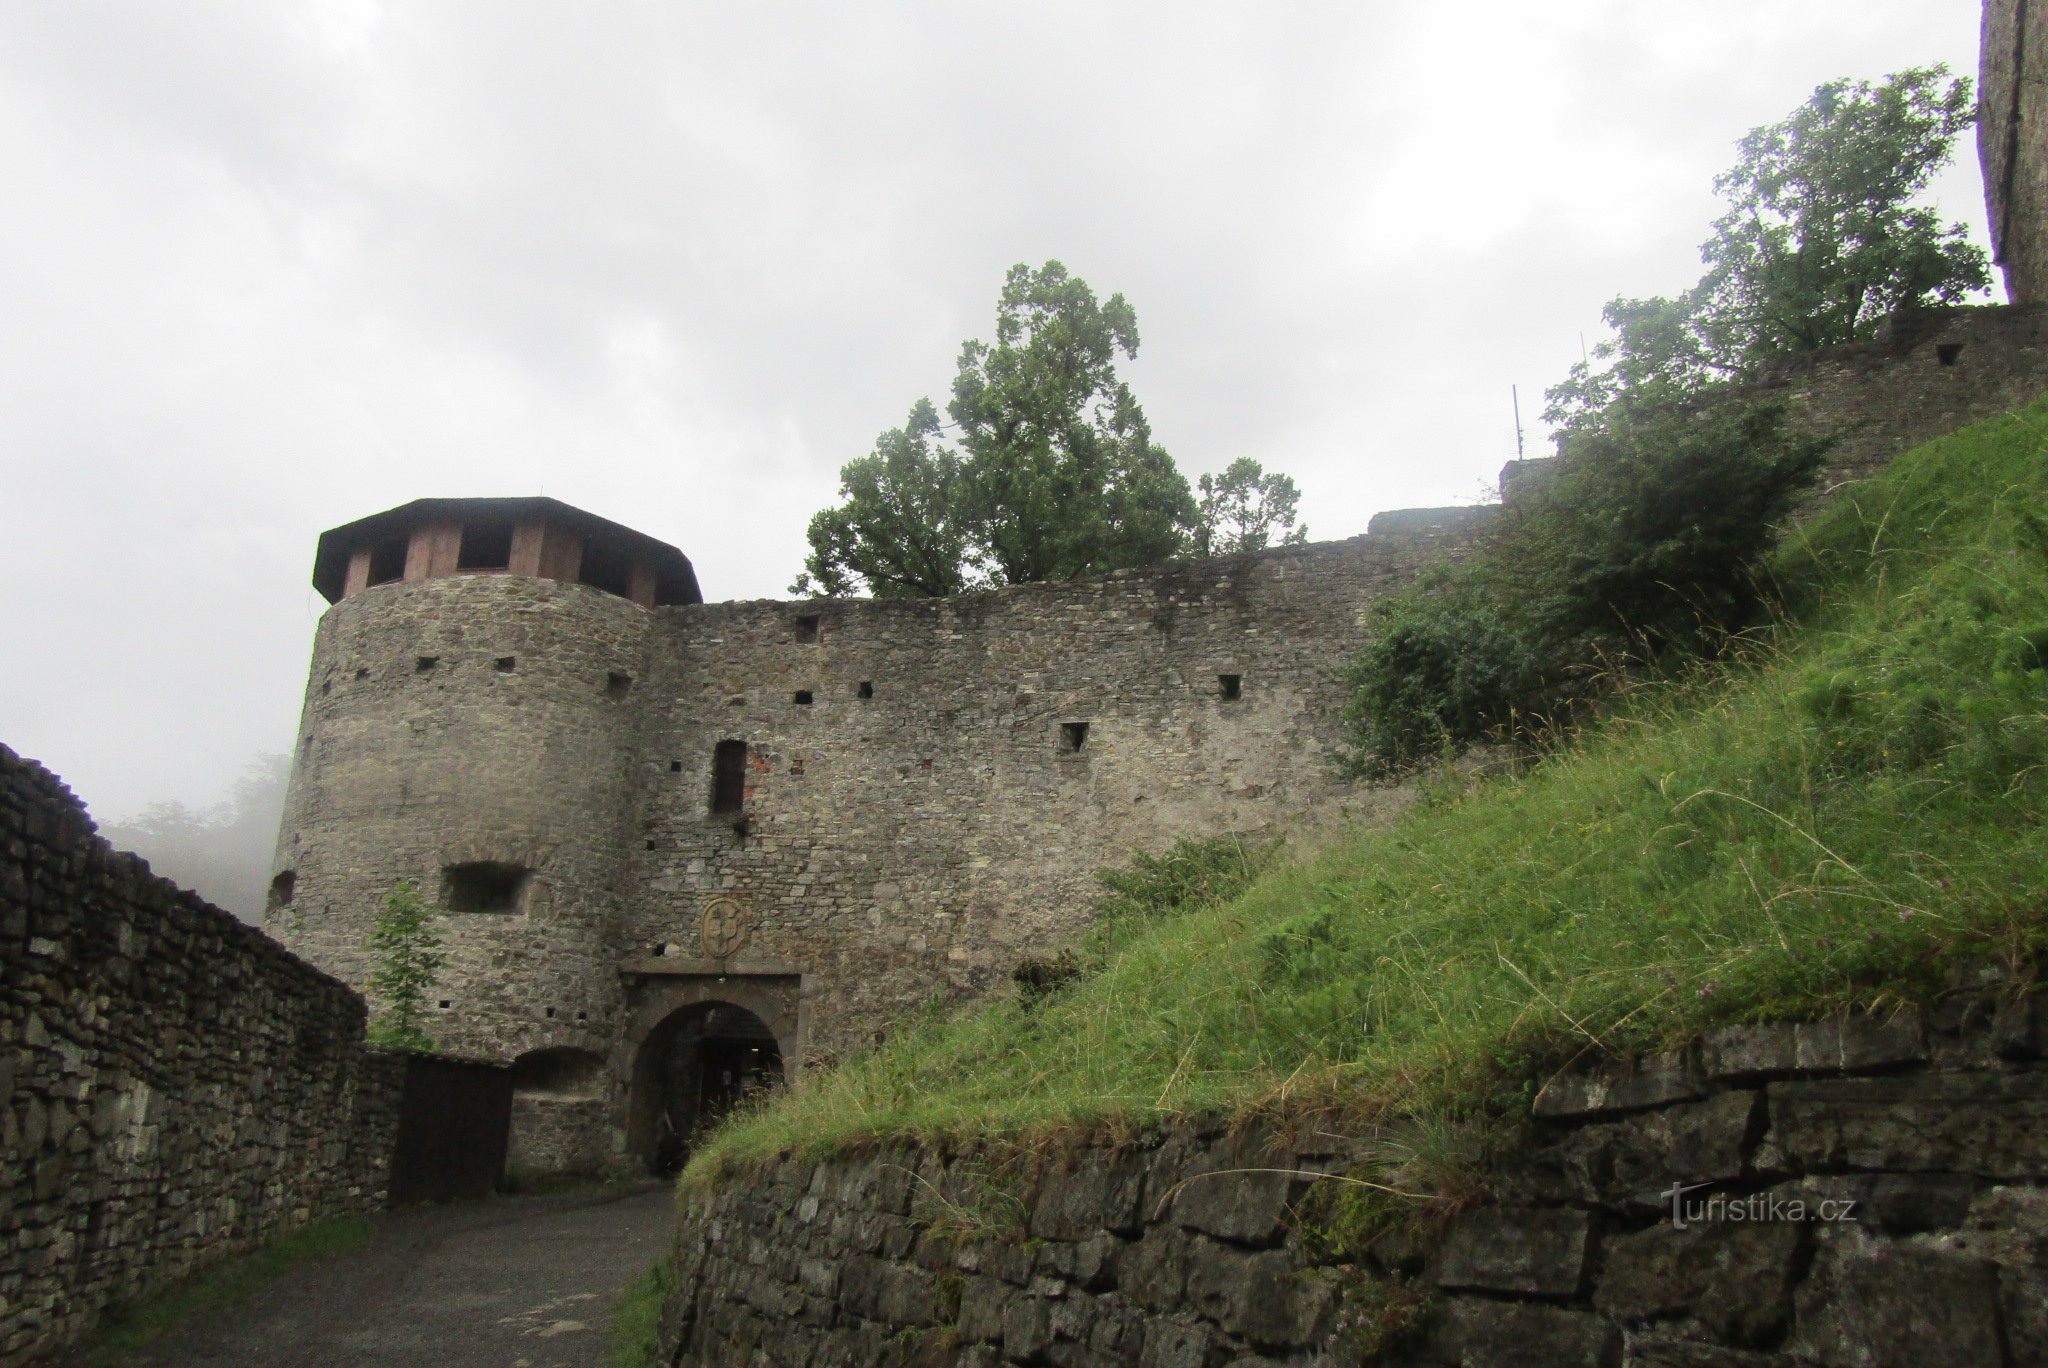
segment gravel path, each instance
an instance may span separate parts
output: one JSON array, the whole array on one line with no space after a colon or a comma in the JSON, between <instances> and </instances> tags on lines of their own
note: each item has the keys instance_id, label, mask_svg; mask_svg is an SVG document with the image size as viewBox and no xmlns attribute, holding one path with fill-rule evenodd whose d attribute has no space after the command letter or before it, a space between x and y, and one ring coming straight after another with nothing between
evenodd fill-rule
<instances>
[{"instance_id":1,"label":"gravel path","mask_svg":"<svg viewBox=\"0 0 2048 1368\"><path fill-rule=\"evenodd\" d=\"M299 1266L216 1318L189 1324L122 1362L125 1368L357 1368L408 1368L592 1368L603 1363L614 1303L621 1289L665 1252L673 1227L674 1199L667 1185L653 1185L621 1194L517 1197L407 1209L379 1216L369 1241L358 1250Z\"/></svg>"}]
</instances>

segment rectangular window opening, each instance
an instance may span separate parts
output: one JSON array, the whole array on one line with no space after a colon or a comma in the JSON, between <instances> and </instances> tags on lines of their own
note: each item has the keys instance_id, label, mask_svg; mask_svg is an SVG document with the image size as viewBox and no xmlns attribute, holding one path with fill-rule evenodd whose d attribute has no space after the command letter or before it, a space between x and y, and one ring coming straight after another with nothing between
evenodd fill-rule
<instances>
[{"instance_id":1,"label":"rectangular window opening","mask_svg":"<svg viewBox=\"0 0 2048 1368\"><path fill-rule=\"evenodd\" d=\"M466 525L462 528L457 564L457 570L506 570L510 565L513 530L511 523L493 521Z\"/></svg>"},{"instance_id":2,"label":"rectangular window opening","mask_svg":"<svg viewBox=\"0 0 2048 1368\"><path fill-rule=\"evenodd\" d=\"M494 659L494 669L501 673L512 673L516 667L516 656L507 656Z\"/></svg>"},{"instance_id":3,"label":"rectangular window opening","mask_svg":"<svg viewBox=\"0 0 2048 1368\"><path fill-rule=\"evenodd\" d=\"M801 706L809 706L813 704L813 690L796 690L793 695L793 704Z\"/></svg>"},{"instance_id":4,"label":"rectangular window opening","mask_svg":"<svg viewBox=\"0 0 2048 1368\"><path fill-rule=\"evenodd\" d=\"M522 912L531 871L520 864L494 861L478 861L445 866L443 872L442 906L452 913L513 914Z\"/></svg>"},{"instance_id":5,"label":"rectangular window opening","mask_svg":"<svg viewBox=\"0 0 2048 1368\"><path fill-rule=\"evenodd\" d=\"M1061 750L1066 753L1080 753L1085 746L1089 731L1090 723L1083 721L1060 723L1060 738Z\"/></svg>"},{"instance_id":6,"label":"rectangular window opening","mask_svg":"<svg viewBox=\"0 0 2048 1368\"><path fill-rule=\"evenodd\" d=\"M1943 367L1951 367L1956 364L1963 349L1963 343L1941 343L1936 346L1937 363Z\"/></svg>"},{"instance_id":7,"label":"rectangular window opening","mask_svg":"<svg viewBox=\"0 0 2048 1368\"><path fill-rule=\"evenodd\" d=\"M442 999L438 1001L438 1007L442 1010L448 1010L452 1008L452 1000L446 999Z\"/></svg>"},{"instance_id":8,"label":"rectangular window opening","mask_svg":"<svg viewBox=\"0 0 2048 1368\"><path fill-rule=\"evenodd\" d=\"M744 809L748 743L740 740L725 740L716 743L713 760L713 779L710 810L714 815L739 815Z\"/></svg>"},{"instance_id":9,"label":"rectangular window opening","mask_svg":"<svg viewBox=\"0 0 2048 1368\"><path fill-rule=\"evenodd\" d=\"M629 691L633 682L632 675L623 672L612 671L607 674L606 693L608 697L617 698L625 696Z\"/></svg>"},{"instance_id":10,"label":"rectangular window opening","mask_svg":"<svg viewBox=\"0 0 2048 1368\"><path fill-rule=\"evenodd\" d=\"M403 579L409 547L407 537L385 538L371 547L367 584L373 586Z\"/></svg>"},{"instance_id":11,"label":"rectangular window opening","mask_svg":"<svg viewBox=\"0 0 2048 1368\"><path fill-rule=\"evenodd\" d=\"M680 773L683 768L683 764L681 760L677 759L671 761L669 765L669 771L672 773Z\"/></svg>"},{"instance_id":12,"label":"rectangular window opening","mask_svg":"<svg viewBox=\"0 0 2048 1368\"><path fill-rule=\"evenodd\" d=\"M1237 674L1220 674L1218 678L1220 698L1227 701L1238 700L1241 696L1242 678Z\"/></svg>"},{"instance_id":13,"label":"rectangular window opening","mask_svg":"<svg viewBox=\"0 0 2048 1368\"><path fill-rule=\"evenodd\" d=\"M623 551L596 538L585 542L578 578L581 583L620 597L630 596L631 566L629 558Z\"/></svg>"},{"instance_id":14,"label":"rectangular window opening","mask_svg":"<svg viewBox=\"0 0 2048 1368\"><path fill-rule=\"evenodd\" d=\"M434 670L438 664L438 657L432 656L418 656L415 661L415 673L420 674L428 673Z\"/></svg>"},{"instance_id":15,"label":"rectangular window opening","mask_svg":"<svg viewBox=\"0 0 2048 1368\"><path fill-rule=\"evenodd\" d=\"M857 687L857 696L861 699L872 699L874 695L874 687L872 681L861 681Z\"/></svg>"},{"instance_id":16,"label":"rectangular window opening","mask_svg":"<svg viewBox=\"0 0 2048 1368\"><path fill-rule=\"evenodd\" d=\"M795 620L795 640L800 644L816 644L820 639L821 615L815 614L799 615Z\"/></svg>"}]
</instances>

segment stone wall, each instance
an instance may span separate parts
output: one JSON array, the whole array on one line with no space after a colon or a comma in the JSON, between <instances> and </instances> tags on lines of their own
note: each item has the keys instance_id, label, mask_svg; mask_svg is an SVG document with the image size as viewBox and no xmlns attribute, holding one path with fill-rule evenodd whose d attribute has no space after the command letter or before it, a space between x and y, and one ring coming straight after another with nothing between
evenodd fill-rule
<instances>
[{"instance_id":1,"label":"stone wall","mask_svg":"<svg viewBox=\"0 0 2048 1368\"><path fill-rule=\"evenodd\" d=\"M609 1110L605 1099L523 1094L514 1097L511 1110L512 1139L506 1166L507 1176L515 1183L542 1177L601 1173L616 1162L615 1150L609 1142Z\"/></svg>"},{"instance_id":2,"label":"stone wall","mask_svg":"<svg viewBox=\"0 0 2048 1368\"><path fill-rule=\"evenodd\" d=\"M47 771L0 746L0 1098L0 1251L0 1363L19 1363L86 1330L106 1305L317 1218L380 1204L396 1125L402 1067L361 1054L364 1005L350 989L291 956L256 930L149 872L143 860L110 849L75 798Z\"/></svg>"},{"instance_id":3,"label":"stone wall","mask_svg":"<svg viewBox=\"0 0 2048 1368\"><path fill-rule=\"evenodd\" d=\"M2048 8L2032 0L1984 0L1981 32L1978 143L1995 257L2002 271L2011 302L2024 304L2048 304Z\"/></svg>"},{"instance_id":4,"label":"stone wall","mask_svg":"<svg viewBox=\"0 0 2048 1368\"><path fill-rule=\"evenodd\" d=\"M1314 1132L1233 1134L1187 1124L1119 1146L1094 1146L1034 1170L978 1153L898 1146L824 1162L791 1161L686 1198L676 1255L680 1277L663 1325L674 1364L1036 1364L1210 1368L1287 1364L1664 1365L1668 1368L1766 1368L1770 1365L2029 1365L2048 1362L2048 1020L2041 999L1977 986L1954 993L1933 1013L1724 1029L1672 1055L1553 1078L1490 1169L1486 1198L1346 1244L1312 1175L1343 1172L1369 1144Z\"/></svg>"},{"instance_id":5,"label":"stone wall","mask_svg":"<svg viewBox=\"0 0 2048 1368\"><path fill-rule=\"evenodd\" d=\"M1754 382L1761 393L1785 398L1795 424L1837 439L1828 456L1824 485L1868 476L1899 453L1962 427L2024 405L2048 392L2048 306L1932 309L1891 319L1879 340L1787 357L1761 369Z\"/></svg>"},{"instance_id":6,"label":"stone wall","mask_svg":"<svg viewBox=\"0 0 2048 1368\"><path fill-rule=\"evenodd\" d=\"M785 1055L834 1056L867 1044L935 993L968 997L1004 981L1017 962L1065 943L1087 924L1096 870L1192 834L1263 831L1311 812L1363 811L1386 796L1346 785L1337 777L1343 666L1363 641L1373 604L1464 535L1469 519L1452 516L1342 542L943 599L706 605L665 610L646 678L658 711L643 736L639 769L648 782L630 867L624 929L653 986L659 974L802 976L807 1038L782 1041ZM743 826L708 809L715 746L736 739L749 747ZM714 905L727 911L724 946L706 943L702 918Z\"/></svg>"}]
</instances>

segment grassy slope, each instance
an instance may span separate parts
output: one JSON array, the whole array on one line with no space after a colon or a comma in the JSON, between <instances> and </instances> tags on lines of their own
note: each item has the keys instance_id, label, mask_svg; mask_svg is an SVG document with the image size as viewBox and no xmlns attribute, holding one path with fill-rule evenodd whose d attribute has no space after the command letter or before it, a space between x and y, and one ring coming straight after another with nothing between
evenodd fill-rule
<instances>
[{"instance_id":1,"label":"grassy slope","mask_svg":"<svg viewBox=\"0 0 2048 1368\"><path fill-rule=\"evenodd\" d=\"M1798 607L1794 622L1721 673L1641 691L1580 745L1530 773L1427 804L1390 832L1356 836L1316 861L1276 867L1235 900L1096 937L1098 971L1033 1009L1003 1001L922 1028L723 1131L690 1167L685 1184L785 1151L816 1152L898 1135L1038 1135L1079 1127L1136 1125L1188 1110L1334 1106L1355 1115L1462 1107L1531 1086L1541 1067L1591 1042L1622 1048L1676 1038L1716 1021L1924 996L1953 956L2032 955L2048 927L2048 839L2040 820L2048 778L2048 537L2033 510L2048 512L2048 402L1918 449L1811 521L1774 567Z\"/></svg>"}]
</instances>

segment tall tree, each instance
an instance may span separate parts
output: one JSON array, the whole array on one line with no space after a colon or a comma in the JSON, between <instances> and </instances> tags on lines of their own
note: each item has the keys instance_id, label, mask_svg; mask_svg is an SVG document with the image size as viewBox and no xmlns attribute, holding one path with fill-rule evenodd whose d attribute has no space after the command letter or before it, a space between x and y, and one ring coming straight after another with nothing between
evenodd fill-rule
<instances>
[{"instance_id":1,"label":"tall tree","mask_svg":"<svg viewBox=\"0 0 2048 1368\"><path fill-rule=\"evenodd\" d=\"M1154 442L1142 409L1115 369L1116 356L1135 357L1139 341L1134 310L1119 293L1099 303L1090 287L1054 260L1035 272L1021 263L1009 271L998 305L996 341L964 343L949 408L965 455L966 507L990 576L1003 584L1072 578L1170 559L1185 548L1197 522L1193 496L1168 454Z\"/></svg>"},{"instance_id":2,"label":"tall tree","mask_svg":"<svg viewBox=\"0 0 2048 1368\"><path fill-rule=\"evenodd\" d=\"M1116 370L1116 359L1136 356L1136 314L1120 294L1100 302L1090 287L1054 260L1035 270L1021 264L1009 270L999 302L995 340L964 343L948 408L953 444L929 401L918 401L905 427L881 434L874 452L842 468L841 503L814 516L808 531L811 553L793 591L831 595L865 590L881 597L944 595L980 585L1074 578L1171 559L1191 546L1198 521L1193 494L1166 451L1154 441L1142 408Z\"/></svg>"},{"instance_id":3,"label":"tall tree","mask_svg":"<svg viewBox=\"0 0 2048 1368\"><path fill-rule=\"evenodd\" d=\"M928 399L918 400L904 426L881 434L872 453L841 468L841 505L815 513L807 532L812 549L803 573L790 588L795 594L842 595L863 584L875 597L939 597L961 592L968 584L967 530L960 517L961 472L959 456L939 441L940 420Z\"/></svg>"},{"instance_id":4,"label":"tall tree","mask_svg":"<svg viewBox=\"0 0 2048 1368\"><path fill-rule=\"evenodd\" d=\"M1296 525L1299 491L1291 477L1279 472L1268 473L1252 458L1240 457L1219 475L1203 474L1197 483L1201 494L1198 510L1197 548L1200 555L1229 555L1261 550L1270 545L1298 545L1307 542L1307 527Z\"/></svg>"},{"instance_id":5,"label":"tall tree","mask_svg":"<svg viewBox=\"0 0 2048 1368\"><path fill-rule=\"evenodd\" d=\"M1783 121L1753 130L1739 143L1740 161L1714 181L1729 207L1700 251L1707 270L1699 282L1676 298L1612 299L1603 312L1615 335L1594 350L1601 367L1584 361L1548 393L1547 419L1570 431L1597 424L1601 410L1619 394L1657 386L1685 392L1711 380L1730 377L1771 356L1870 339L1886 315L1919 305L1956 303L1989 284L1987 261L1960 223L1943 224L1934 209L1914 202L1952 157L1955 139L1976 121L1970 81L1936 66L1897 72L1878 82L1839 80L1827 83Z\"/></svg>"}]
</instances>

